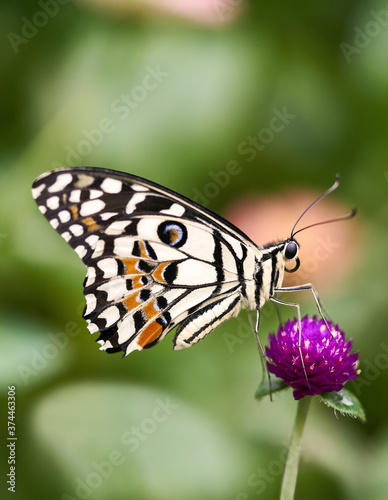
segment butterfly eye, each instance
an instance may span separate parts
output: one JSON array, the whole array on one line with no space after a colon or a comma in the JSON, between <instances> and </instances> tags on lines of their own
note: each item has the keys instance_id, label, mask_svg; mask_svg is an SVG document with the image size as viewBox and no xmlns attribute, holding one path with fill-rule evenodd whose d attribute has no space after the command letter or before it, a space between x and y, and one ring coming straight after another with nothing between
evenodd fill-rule
<instances>
[{"instance_id":1,"label":"butterfly eye","mask_svg":"<svg viewBox=\"0 0 388 500\"><path fill-rule=\"evenodd\" d=\"M295 258L298 252L298 248L299 248L296 242L295 241L291 241L287 243L287 244L284 251L284 255L286 259L290 260Z\"/></svg>"},{"instance_id":2,"label":"butterfly eye","mask_svg":"<svg viewBox=\"0 0 388 500\"><path fill-rule=\"evenodd\" d=\"M298 270L300 265L300 261L297 255L299 249L299 245L294 241L289 241L286 245L284 251L284 257L288 260L296 259L295 260L295 267L291 269L285 268L285 272L292 273Z\"/></svg>"}]
</instances>

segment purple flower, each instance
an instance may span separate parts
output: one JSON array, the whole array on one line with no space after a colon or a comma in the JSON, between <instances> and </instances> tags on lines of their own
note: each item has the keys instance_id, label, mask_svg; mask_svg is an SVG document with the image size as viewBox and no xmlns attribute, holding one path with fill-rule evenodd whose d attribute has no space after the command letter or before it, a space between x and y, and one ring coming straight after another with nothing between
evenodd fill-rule
<instances>
[{"instance_id":1,"label":"purple flower","mask_svg":"<svg viewBox=\"0 0 388 500\"><path fill-rule=\"evenodd\" d=\"M299 333L298 320L289 321L284 325L280 325L277 336L269 334L269 347L266 347L267 363L269 372L282 379L284 384L290 385L294 390L293 395L296 401L307 395L312 395L341 390L345 383L349 380L354 380L360 372L357 368L358 353L350 353L352 345L350 341L346 342L344 332L339 329L337 324L334 328L332 323L328 322L332 334L328 330L322 318L319 322L315 316L311 319L306 316L301 320L302 332L301 348L306 375L303 368L298 347Z\"/></svg>"}]
</instances>

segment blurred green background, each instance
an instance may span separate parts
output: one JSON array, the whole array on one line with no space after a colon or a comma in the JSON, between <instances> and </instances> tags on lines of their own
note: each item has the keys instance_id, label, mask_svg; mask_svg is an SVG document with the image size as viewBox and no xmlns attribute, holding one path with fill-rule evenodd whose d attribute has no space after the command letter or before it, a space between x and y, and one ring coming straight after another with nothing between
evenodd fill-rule
<instances>
[{"instance_id":1,"label":"blurred green background","mask_svg":"<svg viewBox=\"0 0 388 500\"><path fill-rule=\"evenodd\" d=\"M388 7L386 2L277 2L273 5L237 0L216 0L176 3L185 15L174 15L164 7L175 3L129 2L44 0L9 2L0 2L1 50L0 293L1 465L1 494L7 494L7 385L17 386L17 448L16 493L11 498L178 500L278 499L282 471L296 407L290 391L274 396L274 402L256 402L253 396L261 376L259 357L245 314L222 325L202 343L181 353L172 351L171 334L156 348L124 358L99 352L82 319L84 265L38 212L29 190L35 177L57 166L84 164L117 169L146 177L191 197L205 196L209 207L221 214L228 204L246 194L278 193L291 187L324 191L333 181L335 172L342 172L343 184L334 197L348 207L358 205L359 260L341 285L324 288L325 305L355 343L363 373L352 389L365 405L367 424L335 417L330 409L316 403L308 420L297 490L298 499L386 499L388 494L388 400L387 278L388 154ZM224 170L234 160L241 170L225 187L214 188L213 174ZM280 133L265 133L277 109L295 115ZM270 306L260 325L263 341L279 321ZM266 147L247 154L248 136L257 136ZM304 313L316 313L311 299L301 297Z\"/></svg>"}]
</instances>

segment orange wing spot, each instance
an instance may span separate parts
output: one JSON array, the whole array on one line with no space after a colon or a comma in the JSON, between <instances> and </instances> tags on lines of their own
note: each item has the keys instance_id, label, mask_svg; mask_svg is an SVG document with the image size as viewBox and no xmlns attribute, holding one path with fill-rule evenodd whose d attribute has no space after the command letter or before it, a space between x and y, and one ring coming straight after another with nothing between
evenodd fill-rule
<instances>
[{"instance_id":1,"label":"orange wing spot","mask_svg":"<svg viewBox=\"0 0 388 500\"><path fill-rule=\"evenodd\" d=\"M170 229L169 233L168 233L171 245L172 244L173 244L179 239L180 233L175 229Z\"/></svg>"},{"instance_id":2,"label":"orange wing spot","mask_svg":"<svg viewBox=\"0 0 388 500\"><path fill-rule=\"evenodd\" d=\"M170 262L165 262L160 264L159 264L154 271L153 274L154 279L162 283L166 283L166 282L163 276L163 272L168 265L172 263Z\"/></svg>"},{"instance_id":3,"label":"orange wing spot","mask_svg":"<svg viewBox=\"0 0 388 500\"><path fill-rule=\"evenodd\" d=\"M150 258L148 254L147 253L146 248L144 242L140 240L139 242L140 246L140 257L149 259Z\"/></svg>"},{"instance_id":4,"label":"orange wing spot","mask_svg":"<svg viewBox=\"0 0 388 500\"><path fill-rule=\"evenodd\" d=\"M131 294L123 300L123 302L126 307L129 312L137 307L138 307L141 302L139 299L138 301L139 293L134 293L132 294Z\"/></svg>"},{"instance_id":5,"label":"orange wing spot","mask_svg":"<svg viewBox=\"0 0 388 500\"><path fill-rule=\"evenodd\" d=\"M153 299L145 304L142 310L147 321L153 318L161 312L155 308L155 302Z\"/></svg>"},{"instance_id":6,"label":"orange wing spot","mask_svg":"<svg viewBox=\"0 0 388 500\"><path fill-rule=\"evenodd\" d=\"M96 230L100 229L100 227L92 217L87 217L83 219L82 218L82 223L86 225L87 227L88 232L96 231Z\"/></svg>"},{"instance_id":7,"label":"orange wing spot","mask_svg":"<svg viewBox=\"0 0 388 500\"><path fill-rule=\"evenodd\" d=\"M75 205L69 205L69 208L72 213L73 219L73 220L77 220L78 218L78 207Z\"/></svg>"},{"instance_id":8,"label":"orange wing spot","mask_svg":"<svg viewBox=\"0 0 388 500\"><path fill-rule=\"evenodd\" d=\"M161 325L155 321L154 321L144 329L144 330L139 337L137 341L138 345L143 348L148 344L152 342L158 338L162 332L163 329Z\"/></svg>"},{"instance_id":9,"label":"orange wing spot","mask_svg":"<svg viewBox=\"0 0 388 500\"><path fill-rule=\"evenodd\" d=\"M144 286L141 280L141 276L137 276L133 277L131 281L132 281L132 289L136 289L141 288Z\"/></svg>"},{"instance_id":10,"label":"orange wing spot","mask_svg":"<svg viewBox=\"0 0 388 500\"><path fill-rule=\"evenodd\" d=\"M120 261L124 264L125 268L125 274L129 275L134 274L145 274L144 272L139 270L136 266L139 261L139 259L135 258L124 258Z\"/></svg>"}]
</instances>

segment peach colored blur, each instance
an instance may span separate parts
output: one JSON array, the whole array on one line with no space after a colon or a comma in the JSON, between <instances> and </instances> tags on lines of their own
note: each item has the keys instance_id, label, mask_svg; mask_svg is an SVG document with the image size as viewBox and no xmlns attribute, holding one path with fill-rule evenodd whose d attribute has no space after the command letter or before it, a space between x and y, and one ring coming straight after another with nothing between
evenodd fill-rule
<instances>
[{"instance_id":1,"label":"peach colored blur","mask_svg":"<svg viewBox=\"0 0 388 500\"><path fill-rule=\"evenodd\" d=\"M301 232L296 238L300 246L299 256L301 263L299 270L293 274L285 273L284 286L301 284L310 282L319 290L345 285L345 278L354 270L362 249L360 227L357 216L352 220L320 226ZM321 194L311 191L301 191L291 190L278 194L257 197L249 196L237 200L227 207L223 214L225 218L234 224L247 234L256 244L261 245L289 237L291 230L297 219L310 203ZM326 198L313 207L302 219L296 229L300 229L312 223L330 219L347 214L352 208Z\"/></svg>"},{"instance_id":2,"label":"peach colored blur","mask_svg":"<svg viewBox=\"0 0 388 500\"><path fill-rule=\"evenodd\" d=\"M126 15L156 13L175 16L188 19L198 23L215 25L224 23L232 20L238 16L241 11L243 0L78 0L80 4L88 5L117 15Z\"/></svg>"}]
</instances>

